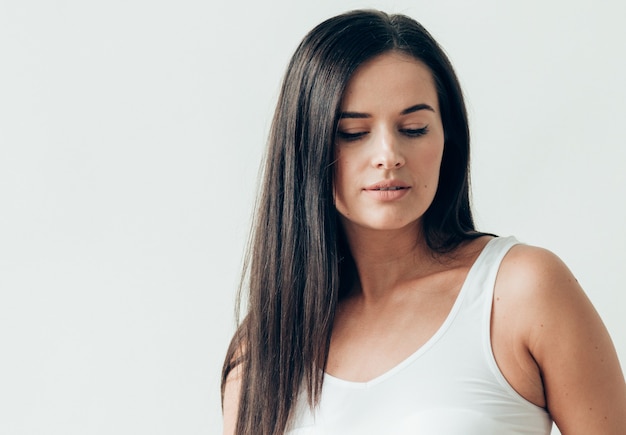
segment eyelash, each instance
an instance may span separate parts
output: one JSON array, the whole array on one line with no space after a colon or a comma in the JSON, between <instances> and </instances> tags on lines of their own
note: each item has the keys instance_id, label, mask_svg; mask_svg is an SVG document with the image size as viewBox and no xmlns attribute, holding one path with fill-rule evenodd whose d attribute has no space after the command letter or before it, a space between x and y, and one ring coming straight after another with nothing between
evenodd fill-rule
<instances>
[{"instance_id":1,"label":"eyelash","mask_svg":"<svg viewBox=\"0 0 626 435\"><path fill-rule=\"evenodd\" d=\"M428 133L428 126L417 129L400 129L399 131L405 135L410 138L415 138L420 137ZM368 134L367 131L355 133L350 133L338 131L337 134L338 138L347 141L354 141L358 140Z\"/></svg>"},{"instance_id":2,"label":"eyelash","mask_svg":"<svg viewBox=\"0 0 626 435\"><path fill-rule=\"evenodd\" d=\"M429 132L428 131L428 126L425 126L425 127L417 129L406 129L400 130L401 132L410 137L419 137L424 135Z\"/></svg>"},{"instance_id":3,"label":"eyelash","mask_svg":"<svg viewBox=\"0 0 626 435\"><path fill-rule=\"evenodd\" d=\"M340 139L348 141L354 141L359 139L367 134L367 132L351 133L344 132L338 131L336 136Z\"/></svg>"}]
</instances>

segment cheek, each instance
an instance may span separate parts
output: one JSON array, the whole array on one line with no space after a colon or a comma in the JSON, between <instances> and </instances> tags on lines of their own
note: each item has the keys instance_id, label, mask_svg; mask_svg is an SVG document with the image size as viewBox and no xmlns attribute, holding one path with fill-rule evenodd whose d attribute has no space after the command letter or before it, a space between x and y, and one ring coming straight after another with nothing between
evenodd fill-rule
<instances>
[{"instance_id":1,"label":"cheek","mask_svg":"<svg viewBox=\"0 0 626 435\"><path fill-rule=\"evenodd\" d=\"M340 193L344 186L345 180L350 180L350 161L344 153L337 152L334 168L334 172L333 187L335 194Z\"/></svg>"},{"instance_id":2,"label":"cheek","mask_svg":"<svg viewBox=\"0 0 626 435\"><path fill-rule=\"evenodd\" d=\"M345 216L349 215L346 202L349 196L350 188L349 181L355 177L350 176L351 171L350 160L344 155L340 155L338 152L334 167L333 186L333 201L336 208L339 213Z\"/></svg>"},{"instance_id":3,"label":"cheek","mask_svg":"<svg viewBox=\"0 0 626 435\"><path fill-rule=\"evenodd\" d=\"M419 183L421 191L428 195L434 195L439 186L440 169L442 158L442 147L436 146L432 146L421 150L420 154L415 156L416 166L413 167Z\"/></svg>"},{"instance_id":4,"label":"cheek","mask_svg":"<svg viewBox=\"0 0 626 435\"><path fill-rule=\"evenodd\" d=\"M417 161L418 161L421 168L421 172L426 175L428 179L432 179L433 177L436 182L438 180L443 154L443 146L437 145L433 145L433 146L423 149Z\"/></svg>"}]
</instances>

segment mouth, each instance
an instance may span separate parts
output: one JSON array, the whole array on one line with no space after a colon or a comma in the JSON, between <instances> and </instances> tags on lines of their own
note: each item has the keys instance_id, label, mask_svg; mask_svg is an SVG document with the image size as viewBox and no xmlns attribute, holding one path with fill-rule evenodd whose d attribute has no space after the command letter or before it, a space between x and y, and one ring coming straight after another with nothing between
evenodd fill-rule
<instances>
[{"instance_id":1,"label":"mouth","mask_svg":"<svg viewBox=\"0 0 626 435\"><path fill-rule=\"evenodd\" d=\"M371 185L364 189L364 193L374 200L379 202L390 203L401 199L408 195L411 188L411 186L398 180L385 180L372 185Z\"/></svg>"},{"instance_id":2,"label":"mouth","mask_svg":"<svg viewBox=\"0 0 626 435\"><path fill-rule=\"evenodd\" d=\"M389 187L384 187L368 189L368 190L377 191L394 191L408 189L408 187L402 186L391 186Z\"/></svg>"},{"instance_id":3,"label":"mouth","mask_svg":"<svg viewBox=\"0 0 626 435\"><path fill-rule=\"evenodd\" d=\"M410 189L410 185L402 181L398 180L389 179L387 180L382 180L378 182L365 187L364 190L373 191L397 191Z\"/></svg>"}]
</instances>

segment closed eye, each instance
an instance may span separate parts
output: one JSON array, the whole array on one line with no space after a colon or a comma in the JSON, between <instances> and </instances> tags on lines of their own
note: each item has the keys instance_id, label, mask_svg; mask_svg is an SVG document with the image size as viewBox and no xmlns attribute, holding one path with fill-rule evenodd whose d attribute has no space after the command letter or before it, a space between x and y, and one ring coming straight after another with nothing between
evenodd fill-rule
<instances>
[{"instance_id":1,"label":"closed eye","mask_svg":"<svg viewBox=\"0 0 626 435\"><path fill-rule=\"evenodd\" d=\"M428 131L428 126L425 126L425 127L417 129L402 129L399 131L409 137L419 137L424 135L429 132Z\"/></svg>"},{"instance_id":2,"label":"closed eye","mask_svg":"<svg viewBox=\"0 0 626 435\"><path fill-rule=\"evenodd\" d=\"M368 134L368 132L367 131L352 133L338 131L336 136L340 139L348 141L355 141Z\"/></svg>"}]
</instances>

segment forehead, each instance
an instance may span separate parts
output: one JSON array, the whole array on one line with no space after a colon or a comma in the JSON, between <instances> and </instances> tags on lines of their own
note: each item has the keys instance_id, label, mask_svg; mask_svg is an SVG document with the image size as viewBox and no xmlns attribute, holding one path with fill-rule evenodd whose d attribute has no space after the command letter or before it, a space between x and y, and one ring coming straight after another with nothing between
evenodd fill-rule
<instances>
[{"instance_id":1,"label":"forehead","mask_svg":"<svg viewBox=\"0 0 626 435\"><path fill-rule=\"evenodd\" d=\"M350 78L342 99L341 110L362 110L374 108L381 106L392 106L396 105L403 108L418 103L427 103L438 110L437 103L438 97L432 73L424 63L410 56L395 52L388 52L380 55L362 64Z\"/></svg>"}]
</instances>

